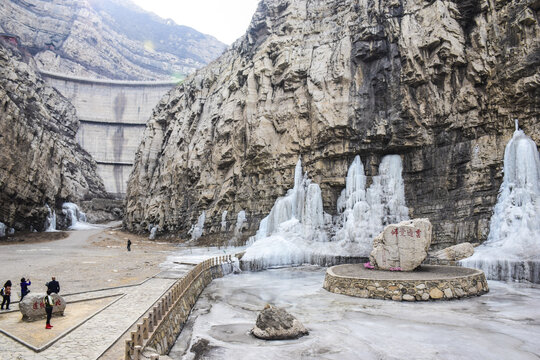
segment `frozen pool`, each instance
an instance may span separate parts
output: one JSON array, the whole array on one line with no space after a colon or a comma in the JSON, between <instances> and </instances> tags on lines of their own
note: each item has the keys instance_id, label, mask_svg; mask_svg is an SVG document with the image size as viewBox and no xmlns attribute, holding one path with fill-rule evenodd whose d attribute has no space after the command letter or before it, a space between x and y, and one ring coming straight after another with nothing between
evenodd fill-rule
<instances>
[{"instance_id":1,"label":"frozen pool","mask_svg":"<svg viewBox=\"0 0 540 360\"><path fill-rule=\"evenodd\" d=\"M475 298L445 302L410 303L363 299L330 293L322 289L325 268L305 267L276 269L252 273L247 272L215 280L206 288L196 305L188 323L169 356L175 359L404 359L540 359L540 286L514 283L489 282L491 293ZM258 313L267 303L283 307L302 321L311 334L298 340L268 342L254 338L248 333L255 322ZM189 351L196 342L200 353Z\"/></svg>"}]
</instances>

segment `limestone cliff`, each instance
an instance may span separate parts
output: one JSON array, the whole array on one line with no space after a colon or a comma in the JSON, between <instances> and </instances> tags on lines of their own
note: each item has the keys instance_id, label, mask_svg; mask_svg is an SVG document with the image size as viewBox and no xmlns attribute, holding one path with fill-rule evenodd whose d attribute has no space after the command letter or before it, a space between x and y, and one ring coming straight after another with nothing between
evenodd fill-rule
<instances>
[{"instance_id":1,"label":"limestone cliff","mask_svg":"<svg viewBox=\"0 0 540 360\"><path fill-rule=\"evenodd\" d=\"M4 43L0 43L0 149L0 222L18 230L43 230L48 212L45 205L60 208L65 201L77 202L86 198L106 196L102 180L96 173L96 164L89 154L76 143L75 137L79 124L74 107L54 89L45 85L40 77L30 56L21 54L17 49Z\"/></svg>"},{"instance_id":2,"label":"limestone cliff","mask_svg":"<svg viewBox=\"0 0 540 360\"><path fill-rule=\"evenodd\" d=\"M295 163L300 155L309 174L322 187L325 211L335 213L337 196L343 188L348 165L356 154L360 155L369 175L375 175L382 155L393 153L400 154L403 160L406 197L411 217L428 217L434 225L434 248L467 241L483 241L487 236L489 221L502 178L503 148L514 130L514 118L520 119L520 125L536 142L540 142L540 32L539 21L540 0L469 0L465 1L343 0L314 1L300 0L262 0L247 33L216 61L192 76L162 99L148 124L128 187L125 224L130 230L145 230L148 224L159 224L161 230L185 235L202 211L206 211L205 235L231 236L221 230L221 214L227 209L228 230L234 226L237 212L246 210L249 229L253 232L279 196L292 187Z\"/></svg>"},{"instance_id":3,"label":"limestone cliff","mask_svg":"<svg viewBox=\"0 0 540 360\"><path fill-rule=\"evenodd\" d=\"M95 78L104 78L130 80L168 79L185 76L216 58L225 49L225 44L210 36L202 34L188 27L177 25L170 20L165 20L143 10L127 0L14 0L0 2L0 17L1 31L12 33L19 36L23 45L29 48L40 68L46 71Z\"/></svg>"}]
</instances>

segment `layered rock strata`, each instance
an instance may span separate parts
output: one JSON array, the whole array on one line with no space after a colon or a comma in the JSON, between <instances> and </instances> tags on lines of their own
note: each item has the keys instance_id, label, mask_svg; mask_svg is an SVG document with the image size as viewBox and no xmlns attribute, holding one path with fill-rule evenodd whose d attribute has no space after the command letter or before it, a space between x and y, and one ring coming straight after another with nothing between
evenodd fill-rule
<instances>
[{"instance_id":1,"label":"layered rock strata","mask_svg":"<svg viewBox=\"0 0 540 360\"><path fill-rule=\"evenodd\" d=\"M275 201L293 184L295 162L301 157L310 178L321 186L325 212L336 213L336 200L344 186L347 169L355 155L361 155L368 177L375 175L383 154L395 153L402 157L406 199L410 217L427 217L433 223L433 248L440 248L466 241L476 242L485 240L489 229L489 221L501 182L504 147L514 131L514 118L519 118L521 127L538 143L540 139L539 13L540 3L536 0L405 1L399 0L351 1L262 0L247 33L216 61L192 76L162 99L147 126L128 187L125 224L130 230L143 231L150 224L158 224L162 230L185 236L204 209L206 217L203 235L231 236L230 229L222 230L222 213L227 210L226 223L233 225L238 211L245 210L248 229L243 233L254 232Z\"/></svg>"},{"instance_id":2,"label":"layered rock strata","mask_svg":"<svg viewBox=\"0 0 540 360\"><path fill-rule=\"evenodd\" d=\"M45 230L45 218L49 215L46 204L53 208L60 208L63 202L69 201L74 202L94 197L106 197L102 179L96 173L96 164L89 154L76 143L75 137L79 124L74 107L54 89L45 85L38 72L30 56L21 54L16 48L0 43L0 114L0 212L0 221L17 230ZM57 214L61 215L61 210L57 210Z\"/></svg>"},{"instance_id":3,"label":"layered rock strata","mask_svg":"<svg viewBox=\"0 0 540 360\"><path fill-rule=\"evenodd\" d=\"M177 25L170 20L165 20L142 10L130 1L120 0L18 0L0 2L0 32L12 33L18 36L23 45L28 47L36 59L40 69L50 72L94 78L102 78L136 80L170 79L176 77L184 77L217 57L225 49L225 44L210 36L202 34L188 27Z\"/></svg>"}]
</instances>

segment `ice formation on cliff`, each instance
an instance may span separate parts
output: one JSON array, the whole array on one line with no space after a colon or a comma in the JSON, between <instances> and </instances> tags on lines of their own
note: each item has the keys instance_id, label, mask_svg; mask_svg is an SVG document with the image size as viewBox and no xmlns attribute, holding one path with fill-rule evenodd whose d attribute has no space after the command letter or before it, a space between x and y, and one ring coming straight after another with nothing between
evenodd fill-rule
<instances>
[{"instance_id":1,"label":"ice formation on cliff","mask_svg":"<svg viewBox=\"0 0 540 360\"><path fill-rule=\"evenodd\" d=\"M366 179L363 166L359 156L355 158L347 174L346 186L338 201L338 215L335 220L323 210L321 190L319 186L308 178L307 173L303 175L301 160L297 162L295 170L294 187L288 191L286 195L277 199L268 216L261 221L257 234L250 240L248 249L241 260L253 264L252 268L264 268L275 266L307 263L328 264L336 256L351 256L364 257L368 255L373 237L383 230L383 227L391 222L398 222L408 218L408 210L405 205L401 158L397 155L388 155L382 159L379 175L374 177L372 185L366 190Z\"/></svg>"},{"instance_id":2,"label":"ice formation on cliff","mask_svg":"<svg viewBox=\"0 0 540 360\"><path fill-rule=\"evenodd\" d=\"M485 243L475 249L475 254L471 257L460 262L464 266L480 268L485 272L488 279L508 280L513 279L540 282L540 157L537 147L534 141L518 128L516 123L516 130L505 149L503 170L504 176L491 220L488 238Z\"/></svg>"}]
</instances>

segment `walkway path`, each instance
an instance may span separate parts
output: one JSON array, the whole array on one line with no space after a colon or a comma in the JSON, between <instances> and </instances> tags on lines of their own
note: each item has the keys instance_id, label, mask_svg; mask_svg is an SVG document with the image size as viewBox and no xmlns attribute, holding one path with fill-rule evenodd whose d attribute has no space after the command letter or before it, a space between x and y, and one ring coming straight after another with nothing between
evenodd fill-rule
<instances>
[{"instance_id":1,"label":"walkway path","mask_svg":"<svg viewBox=\"0 0 540 360\"><path fill-rule=\"evenodd\" d=\"M36 284L43 284L51 273L57 274L64 292L78 292L86 288L93 289L86 292L65 296L68 302L119 294L125 294L120 299L41 352L37 353L20 343L0 333L0 359L67 359L96 359L116 343L124 343L124 334L170 287L178 278L183 276L193 266L187 265L180 265L172 271L164 271L152 276L159 268L155 265L164 261L167 254L171 253L171 245L164 245L164 249L148 247L141 242L135 242L132 253L127 254L126 249L118 245L123 243L124 239L115 239L110 229L72 232L68 239L36 244L4 245L0 246L3 254L7 254L12 264L3 264L0 274L2 279L11 278L13 282L22 273L37 274L32 277L34 292L42 292L45 288L37 288ZM37 321L35 332L45 331L43 321ZM106 241L112 245L97 247L92 244L97 241ZM105 357L120 359L123 353L118 357L113 357L120 354L117 348L116 355ZM122 286L103 290L108 285ZM91 267L85 267L84 262L92 262ZM17 304L13 304L13 309L17 308Z\"/></svg>"}]
</instances>

